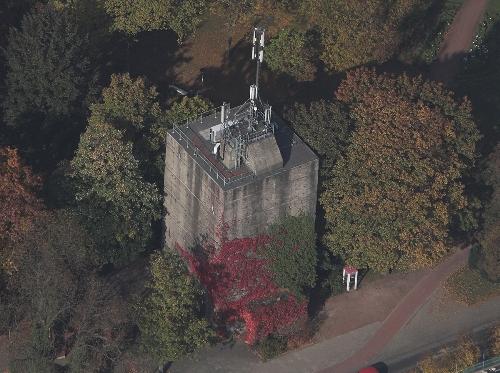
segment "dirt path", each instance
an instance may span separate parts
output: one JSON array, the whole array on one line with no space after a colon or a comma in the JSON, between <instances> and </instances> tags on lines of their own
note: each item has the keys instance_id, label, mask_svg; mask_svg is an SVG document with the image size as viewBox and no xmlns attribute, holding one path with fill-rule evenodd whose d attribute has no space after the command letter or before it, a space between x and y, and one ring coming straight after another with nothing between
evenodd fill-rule
<instances>
[{"instance_id":1,"label":"dirt path","mask_svg":"<svg viewBox=\"0 0 500 373\"><path fill-rule=\"evenodd\" d=\"M488 0L465 0L463 5L457 13L453 21L444 38L439 51L437 60L431 68L431 78L442 82L446 84L450 82L458 71L461 62L463 58L469 51L473 41L476 35L476 31L481 21L488 4Z\"/></svg>"},{"instance_id":2,"label":"dirt path","mask_svg":"<svg viewBox=\"0 0 500 373\"><path fill-rule=\"evenodd\" d=\"M401 301L393 310L370 340L359 350L352 356L343 362L332 367L321 371L320 373L346 373L351 372L358 368L363 364L367 364L369 360L381 352L384 347L428 300L436 288L454 271L467 261L470 249L471 248L460 250L432 270L428 275L423 277L415 286Z\"/></svg>"}]
</instances>

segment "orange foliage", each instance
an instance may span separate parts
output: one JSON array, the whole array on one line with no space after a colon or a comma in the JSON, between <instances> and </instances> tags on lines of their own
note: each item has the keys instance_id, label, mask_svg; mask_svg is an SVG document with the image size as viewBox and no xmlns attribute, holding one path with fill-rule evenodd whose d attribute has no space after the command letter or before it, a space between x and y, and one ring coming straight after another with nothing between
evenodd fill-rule
<instances>
[{"instance_id":1,"label":"orange foliage","mask_svg":"<svg viewBox=\"0 0 500 373\"><path fill-rule=\"evenodd\" d=\"M16 259L19 253L16 253L16 244L31 226L34 219L39 216L42 210L42 204L35 194L41 184L40 178L34 175L29 167L23 164L16 149L3 146L0 150L0 241L1 245L0 252L0 268L9 273L16 269Z\"/></svg>"}]
</instances>

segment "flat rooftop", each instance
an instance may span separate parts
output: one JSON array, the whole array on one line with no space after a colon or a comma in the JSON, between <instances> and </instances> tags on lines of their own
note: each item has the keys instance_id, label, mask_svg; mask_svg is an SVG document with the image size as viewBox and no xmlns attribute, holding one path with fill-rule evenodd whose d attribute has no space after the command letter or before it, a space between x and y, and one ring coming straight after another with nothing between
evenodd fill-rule
<instances>
[{"instance_id":1,"label":"flat rooftop","mask_svg":"<svg viewBox=\"0 0 500 373\"><path fill-rule=\"evenodd\" d=\"M174 127L169 133L186 151L200 167L216 181L220 187L226 190L241 186L259 179L263 179L270 176L293 168L317 158L313 151L277 116L273 113L271 122L275 124L274 136L283 159L283 167L257 176L249 168L244 165L235 169L228 169L216 155L212 154L213 144L202 135L210 128L221 123L220 107L210 112L202 115L196 119ZM230 121L243 108L244 104L230 109L227 116Z\"/></svg>"}]
</instances>

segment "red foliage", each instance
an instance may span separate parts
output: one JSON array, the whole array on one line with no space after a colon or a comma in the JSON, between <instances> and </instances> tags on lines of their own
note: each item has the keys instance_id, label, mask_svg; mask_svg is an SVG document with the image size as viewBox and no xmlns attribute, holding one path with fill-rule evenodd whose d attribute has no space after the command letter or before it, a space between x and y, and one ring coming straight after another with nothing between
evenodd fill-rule
<instances>
[{"instance_id":1,"label":"red foliage","mask_svg":"<svg viewBox=\"0 0 500 373\"><path fill-rule=\"evenodd\" d=\"M251 305L242 310L242 317L246 325L246 333L245 342L252 344L261 339L276 331L282 330L294 324L301 319L305 318L307 311L307 302L303 301L298 301L295 296L288 294L283 294L270 304L265 304Z\"/></svg>"},{"instance_id":2,"label":"red foliage","mask_svg":"<svg viewBox=\"0 0 500 373\"><path fill-rule=\"evenodd\" d=\"M180 254L186 259L190 271L196 275L207 290L217 314L224 322L244 321L246 325L246 331L245 342L252 344L270 334L294 324L297 320L305 318L307 313L307 301L298 301L295 296L278 287L274 281L266 259L259 255L260 250L269 242L270 238L264 235L248 238L240 238L232 240L227 240L224 227L219 235L222 242L219 248L212 246L204 247L200 255L196 255L178 245L176 247Z\"/></svg>"}]
</instances>

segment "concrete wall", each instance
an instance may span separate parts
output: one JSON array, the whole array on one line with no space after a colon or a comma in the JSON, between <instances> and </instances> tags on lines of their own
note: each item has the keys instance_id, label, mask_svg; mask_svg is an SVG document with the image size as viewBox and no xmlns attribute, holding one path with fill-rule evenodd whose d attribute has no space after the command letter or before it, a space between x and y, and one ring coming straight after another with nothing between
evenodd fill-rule
<instances>
[{"instance_id":1,"label":"concrete wall","mask_svg":"<svg viewBox=\"0 0 500 373\"><path fill-rule=\"evenodd\" d=\"M224 220L231 226L230 236L235 237L251 236L263 231L280 216L289 215L296 215L303 212L315 218L317 193L318 160L315 159L288 170L283 169L267 177L257 179L253 182L224 192Z\"/></svg>"},{"instance_id":2,"label":"concrete wall","mask_svg":"<svg viewBox=\"0 0 500 373\"><path fill-rule=\"evenodd\" d=\"M205 235L215 241L215 230L223 217L230 226L229 237L239 237L250 236L263 231L278 217L286 214L295 215L303 212L315 217L318 175L318 162L316 158L290 169L281 169L268 176L256 178L250 183L230 189L224 190L198 165L189 153L169 133L166 144L165 191L164 205L165 209L165 241L167 247L173 248L176 241L185 247L190 247L197 243Z\"/></svg>"},{"instance_id":3,"label":"concrete wall","mask_svg":"<svg viewBox=\"0 0 500 373\"><path fill-rule=\"evenodd\" d=\"M187 247L194 245L204 233L212 237L223 211L223 191L216 182L212 180L194 160L190 154L168 133L166 144L166 155L164 185L165 229L165 243L167 247L174 248L175 241Z\"/></svg>"}]
</instances>

